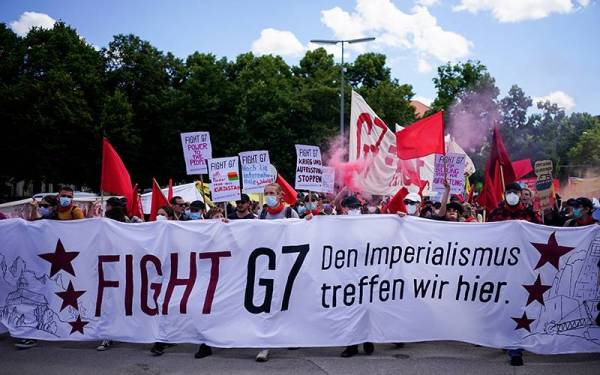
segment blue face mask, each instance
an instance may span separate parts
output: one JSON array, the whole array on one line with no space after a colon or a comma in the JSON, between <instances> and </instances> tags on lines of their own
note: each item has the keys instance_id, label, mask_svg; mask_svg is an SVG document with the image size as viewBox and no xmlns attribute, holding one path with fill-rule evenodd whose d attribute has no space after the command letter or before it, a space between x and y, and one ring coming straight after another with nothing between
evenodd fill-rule
<instances>
[{"instance_id":1,"label":"blue face mask","mask_svg":"<svg viewBox=\"0 0 600 375\"><path fill-rule=\"evenodd\" d=\"M200 212L190 212L188 215L188 216L190 219L191 220L200 220L202 217Z\"/></svg>"},{"instance_id":2,"label":"blue face mask","mask_svg":"<svg viewBox=\"0 0 600 375\"><path fill-rule=\"evenodd\" d=\"M297 209L297 211L299 215L304 215L302 214L306 213L306 209L307 210L305 206L298 206Z\"/></svg>"},{"instance_id":3,"label":"blue face mask","mask_svg":"<svg viewBox=\"0 0 600 375\"><path fill-rule=\"evenodd\" d=\"M581 208L574 208L573 211L573 217L577 219L582 217L583 213Z\"/></svg>"},{"instance_id":4,"label":"blue face mask","mask_svg":"<svg viewBox=\"0 0 600 375\"><path fill-rule=\"evenodd\" d=\"M266 196L265 199L266 204L270 207L274 207L278 205L279 202L276 196Z\"/></svg>"},{"instance_id":5,"label":"blue face mask","mask_svg":"<svg viewBox=\"0 0 600 375\"><path fill-rule=\"evenodd\" d=\"M307 209L308 210L312 211L316 209L316 205L317 206L315 202L309 202L305 204Z\"/></svg>"},{"instance_id":6,"label":"blue face mask","mask_svg":"<svg viewBox=\"0 0 600 375\"><path fill-rule=\"evenodd\" d=\"M59 202L61 206L62 207L68 207L72 202L72 198L66 197L61 197L59 198Z\"/></svg>"},{"instance_id":7,"label":"blue face mask","mask_svg":"<svg viewBox=\"0 0 600 375\"><path fill-rule=\"evenodd\" d=\"M50 216L50 209L47 207L39 207L38 209L39 213L42 217L46 217Z\"/></svg>"}]
</instances>

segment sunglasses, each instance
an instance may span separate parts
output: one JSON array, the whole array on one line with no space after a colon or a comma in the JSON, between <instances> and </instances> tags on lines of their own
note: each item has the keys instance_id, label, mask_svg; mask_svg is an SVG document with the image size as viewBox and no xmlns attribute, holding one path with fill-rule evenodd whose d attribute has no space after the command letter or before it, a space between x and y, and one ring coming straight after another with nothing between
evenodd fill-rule
<instances>
[{"instance_id":1,"label":"sunglasses","mask_svg":"<svg viewBox=\"0 0 600 375\"><path fill-rule=\"evenodd\" d=\"M38 206L43 208L47 208L50 206L47 204L38 204Z\"/></svg>"},{"instance_id":2,"label":"sunglasses","mask_svg":"<svg viewBox=\"0 0 600 375\"><path fill-rule=\"evenodd\" d=\"M403 200L404 204L413 205L417 204L419 202L415 202L411 200L404 200L404 202Z\"/></svg>"},{"instance_id":3,"label":"sunglasses","mask_svg":"<svg viewBox=\"0 0 600 375\"><path fill-rule=\"evenodd\" d=\"M60 197L71 198L73 197L69 195L67 195L61 194Z\"/></svg>"}]
</instances>

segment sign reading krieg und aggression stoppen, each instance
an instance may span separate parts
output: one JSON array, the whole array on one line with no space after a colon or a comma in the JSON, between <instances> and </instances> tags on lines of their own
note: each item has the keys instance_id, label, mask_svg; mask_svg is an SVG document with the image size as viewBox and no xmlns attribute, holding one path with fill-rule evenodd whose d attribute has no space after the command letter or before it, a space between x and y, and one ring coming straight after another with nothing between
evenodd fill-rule
<instances>
[{"instance_id":1,"label":"sign reading krieg und aggression stoppen","mask_svg":"<svg viewBox=\"0 0 600 375\"><path fill-rule=\"evenodd\" d=\"M320 148L316 146L304 145L296 145L297 161L295 185L295 190L321 191L322 185L322 164Z\"/></svg>"},{"instance_id":2,"label":"sign reading krieg und aggression stoppen","mask_svg":"<svg viewBox=\"0 0 600 375\"><path fill-rule=\"evenodd\" d=\"M181 133L181 139L186 165L186 172L188 175L197 174L207 174L208 172L206 162L207 160L212 158L212 149L209 132L191 132L189 133Z\"/></svg>"}]
</instances>

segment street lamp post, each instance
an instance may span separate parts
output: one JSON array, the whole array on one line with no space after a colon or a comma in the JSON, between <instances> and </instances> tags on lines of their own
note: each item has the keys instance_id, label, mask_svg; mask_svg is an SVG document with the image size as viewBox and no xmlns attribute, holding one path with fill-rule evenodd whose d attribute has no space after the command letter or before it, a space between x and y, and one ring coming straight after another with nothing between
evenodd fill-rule
<instances>
[{"instance_id":1,"label":"street lamp post","mask_svg":"<svg viewBox=\"0 0 600 375\"><path fill-rule=\"evenodd\" d=\"M368 37L364 38L345 40L311 40L312 43L319 44L324 44L335 45L341 43L341 84L340 107L340 134L343 142L344 140L344 44L347 43L351 44L372 41L376 39L375 37Z\"/></svg>"}]
</instances>

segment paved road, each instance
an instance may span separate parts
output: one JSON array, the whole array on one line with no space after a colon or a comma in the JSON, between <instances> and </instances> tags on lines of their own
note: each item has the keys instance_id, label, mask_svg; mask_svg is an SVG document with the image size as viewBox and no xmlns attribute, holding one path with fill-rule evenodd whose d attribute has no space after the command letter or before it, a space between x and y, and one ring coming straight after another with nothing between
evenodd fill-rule
<instances>
[{"instance_id":1,"label":"paved road","mask_svg":"<svg viewBox=\"0 0 600 375\"><path fill-rule=\"evenodd\" d=\"M551 375L600 374L600 353L544 356L525 353L525 366L517 368L509 366L506 354L499 350L484 348L456 342L436 342L408 344L400 350L388 344L377 345L373 356L360 355L347 359L338 357L343 348L314 348L294 350L280 349L273 350L271 360L266 363L254 362L257 349L215 349L213 355L204 359L194 359L193 354L197 348L193 345L181 345L168 349L162 357L152 357L148 350L151 345L117 343L111 350L104 352L95 351L96 342L62 342L54 343L44 342L35 348L19 351L14 349L12 339L6 335L0 335L0 374L28 375L113 374L141 375L176 374L337 374L395 374L483 374L487 375L506 374L538 374Z\"/></svg>"}]
</instances>

